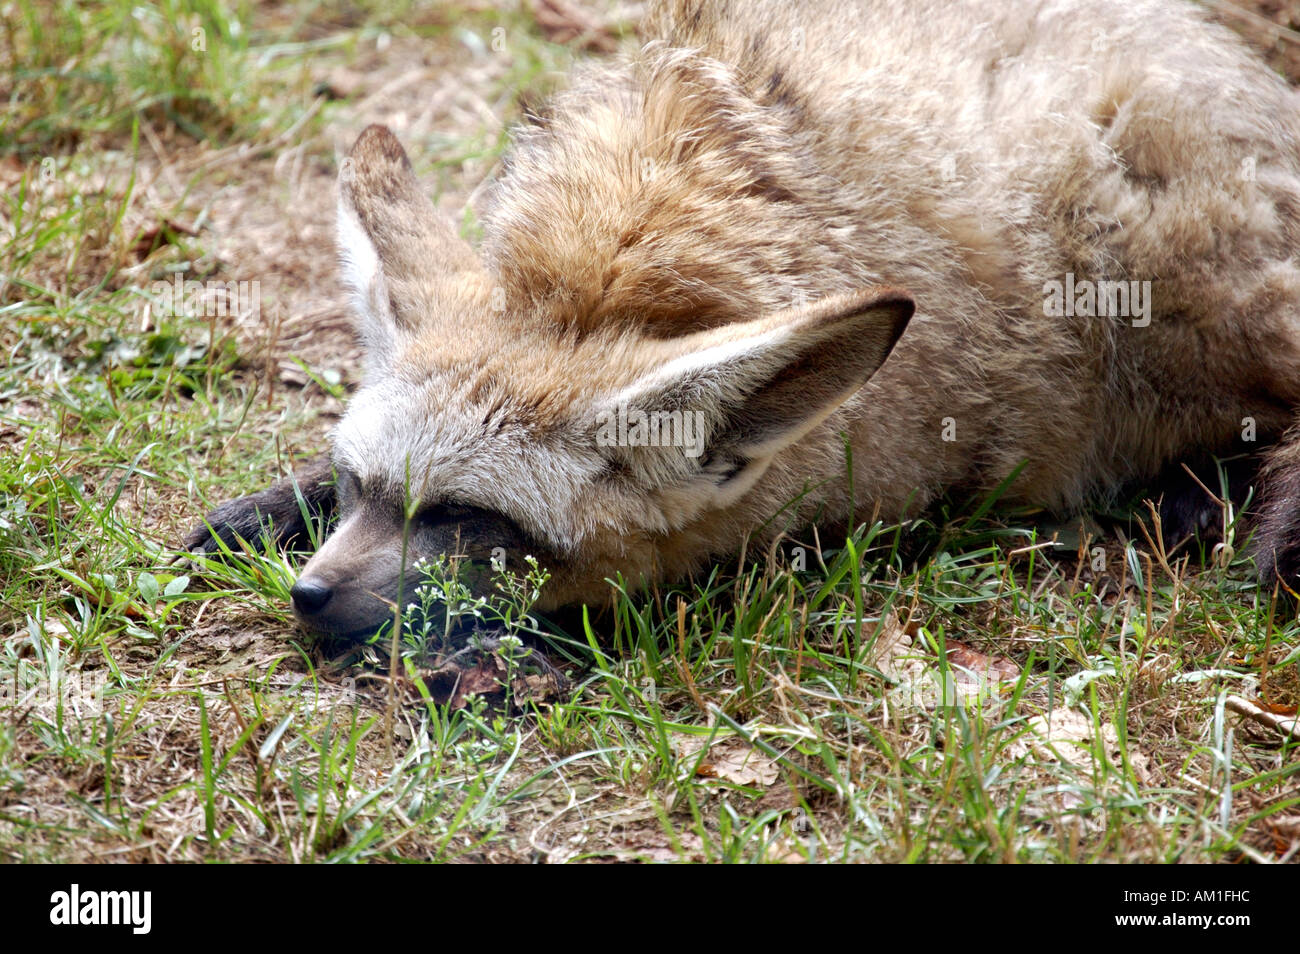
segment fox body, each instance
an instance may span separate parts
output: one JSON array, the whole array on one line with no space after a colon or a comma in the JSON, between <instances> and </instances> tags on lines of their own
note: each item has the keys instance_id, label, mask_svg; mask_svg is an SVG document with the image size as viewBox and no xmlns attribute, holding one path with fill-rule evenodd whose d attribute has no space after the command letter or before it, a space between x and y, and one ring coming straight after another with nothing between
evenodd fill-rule
<instances>
[{"instance_id":1,"label":"fox body","mask_svg":"<svg viewBox=\"0 0 1300 954\"><path fill-rule=\"evenodd\" d=\"M1269 451L1257 542L1262 573L1295 574L1300 528L1300 449L1285 437L1300 401L1300 98L1228 34L1189 4L1164 0L815 2L681 0L651 4L643 49L615 63L583 66L563 93L518 131L490 197L477 252L437 217L396 138L383 126L366 129L339 170L340 245L366 352L363 381L333 437L332 465L298 479L311 504L339 506L339 526L305 567L293 595L299 618L318 631L359 632L390 618L406 559L454 552L471 561L532 553L551 571L542 606L606 599L608 578L670 580L817 518L843 521L851 511L901 518L946 491L990 489L1018 470L1006 499L1068 510L1155 475L1183 458ZM298 511L289 482L218 509L192 543L252 530L270 514L287 533Z\"/></svg>"}]
</instances>

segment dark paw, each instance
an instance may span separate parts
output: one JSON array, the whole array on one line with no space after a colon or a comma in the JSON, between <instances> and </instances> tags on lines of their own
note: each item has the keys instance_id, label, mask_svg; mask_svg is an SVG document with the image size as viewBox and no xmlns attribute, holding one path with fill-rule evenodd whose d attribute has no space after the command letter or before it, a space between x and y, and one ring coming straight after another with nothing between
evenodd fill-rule
<instances>
[{"instance_id":1,"label":"dark paw","mask_svg":"<svg viewBox=\"0 0 1300 954\"><path fill-rule=\"evenodd\" d=\"M283 478L265 490L221 504L208 515L203 523L191 530L184 540L184 548L191 553L210 554L220 552L223 547L237 549L240 540L255 541L266 532L282 549L309 540L309 527L329 519L335 508L335 489L332 468L327 458L318 458L299 468L289 477Z\"/></svg>"},{"instance_id":2,"label":"dark paw","mask_svg":"<svg viewBox=\"0 0 1300 954\"><path fill-rule=\"evenodd\" d=\"M1227 500L1237 512L1244 506L1257 479L1258 464L1254 459L1242 458L1219 463L1209 462L1193 468L1191 475L1180 464L1169 468L1162 477L1154 496L1157 501L1164 543L1171 551L1194 540L1206 544L1222 542L1225 517L1224 478L1227 484Z\"/></svg>"}]
</instances>

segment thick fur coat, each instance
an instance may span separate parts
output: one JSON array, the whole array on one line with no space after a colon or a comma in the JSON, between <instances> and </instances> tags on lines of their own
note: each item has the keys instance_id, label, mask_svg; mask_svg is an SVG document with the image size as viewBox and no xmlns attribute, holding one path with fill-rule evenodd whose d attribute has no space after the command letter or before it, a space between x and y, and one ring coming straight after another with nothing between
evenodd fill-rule
<instances>
[{"instance_id":1,"label":"thick fur coat","mask_svg":"<svg viewBox=\"0 0 1300 954\"><path fill-rule=\"evenodd\" d=\"M1265 578L1298 570L1300 448L1284 439L1300 401L1300 99L1228 32L1176 0L1009 0L1001 3L672 0L651 5L644 48L624 59L580 68L567 89L517 133L485 214L482 248L472 249L437 217L396 138L381 126L365 130L340 171L340 239L367 352L365 378L333 440L342 520L294 588L297 612L313 628L342 632L363 629L391 614L406 522L411 554L532 552L552 569L546 604L604 600L607 578L673 579L815 518L843 521L850 509L891 519L921 510L943 492L989 489L1020 469L1006 499L1069 510L1155 476L1184 458L1272 451L1256 551ZM692 416L698 444L601 439L618 409ZM210 520L218 535L246 531L274 509L265 497L220 508Z\"/></svg>"}]
</instances>

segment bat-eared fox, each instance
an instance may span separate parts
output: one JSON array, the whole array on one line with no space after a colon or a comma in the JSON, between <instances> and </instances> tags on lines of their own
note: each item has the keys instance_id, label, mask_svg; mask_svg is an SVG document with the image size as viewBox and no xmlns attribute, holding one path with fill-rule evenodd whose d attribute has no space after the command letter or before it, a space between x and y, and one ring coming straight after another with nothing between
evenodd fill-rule
<instances>
[{"instance_id":1,"label":"bat-eared fox","mask_svg":"<svg viewBox=\"0 0 1300 954\"><path fill-rule=\"evenodd\" d=\"M1300 96L1198 7L1173 0L736 0L652 2L639 51L577 69L565 90L520 126L490 193L477 249L439 217L394 133L378 125L363 131L339 169L339 240L365 351L364 378L333 435L331 457L258 494L220 506L187 542L207 549L271 523L282 538L302 531L303 513L337 510L337 526L303 570L291 594L298 619L321 633L362 633L390 618L406 562L453 552L473 565L498 552L533 555L551 574L538 608L608 600L610 578L668 582L817 521L871 513L889 521L922 511L944 494L990 491L1015 474L1002 499L1067 512L1151 483L1181 462L1240 456L1253 462L1254 555L1263 582L1296 586L1300 559L1300 287ZM1202 504L1175 502L1190 525Z\"/></svg>"}]
</instances>

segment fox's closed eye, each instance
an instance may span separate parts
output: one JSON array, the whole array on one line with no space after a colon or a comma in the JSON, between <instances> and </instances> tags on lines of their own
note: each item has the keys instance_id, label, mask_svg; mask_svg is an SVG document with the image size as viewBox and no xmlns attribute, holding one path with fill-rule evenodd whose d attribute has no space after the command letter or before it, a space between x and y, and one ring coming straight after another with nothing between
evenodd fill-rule
<instances>
[{"instance_id":1,"label":"fox's closed eye","mask_svg":"<svg viewBox=\"0 0 1300 954\"><path fill-rule=\"evenodd\" d=\"M474 506L456 503L444 502L420 507L415 514L415 521L427 525L439 525L474 520L480 520L494 516L491 512Z\"/></svg>"}]
</instances>

